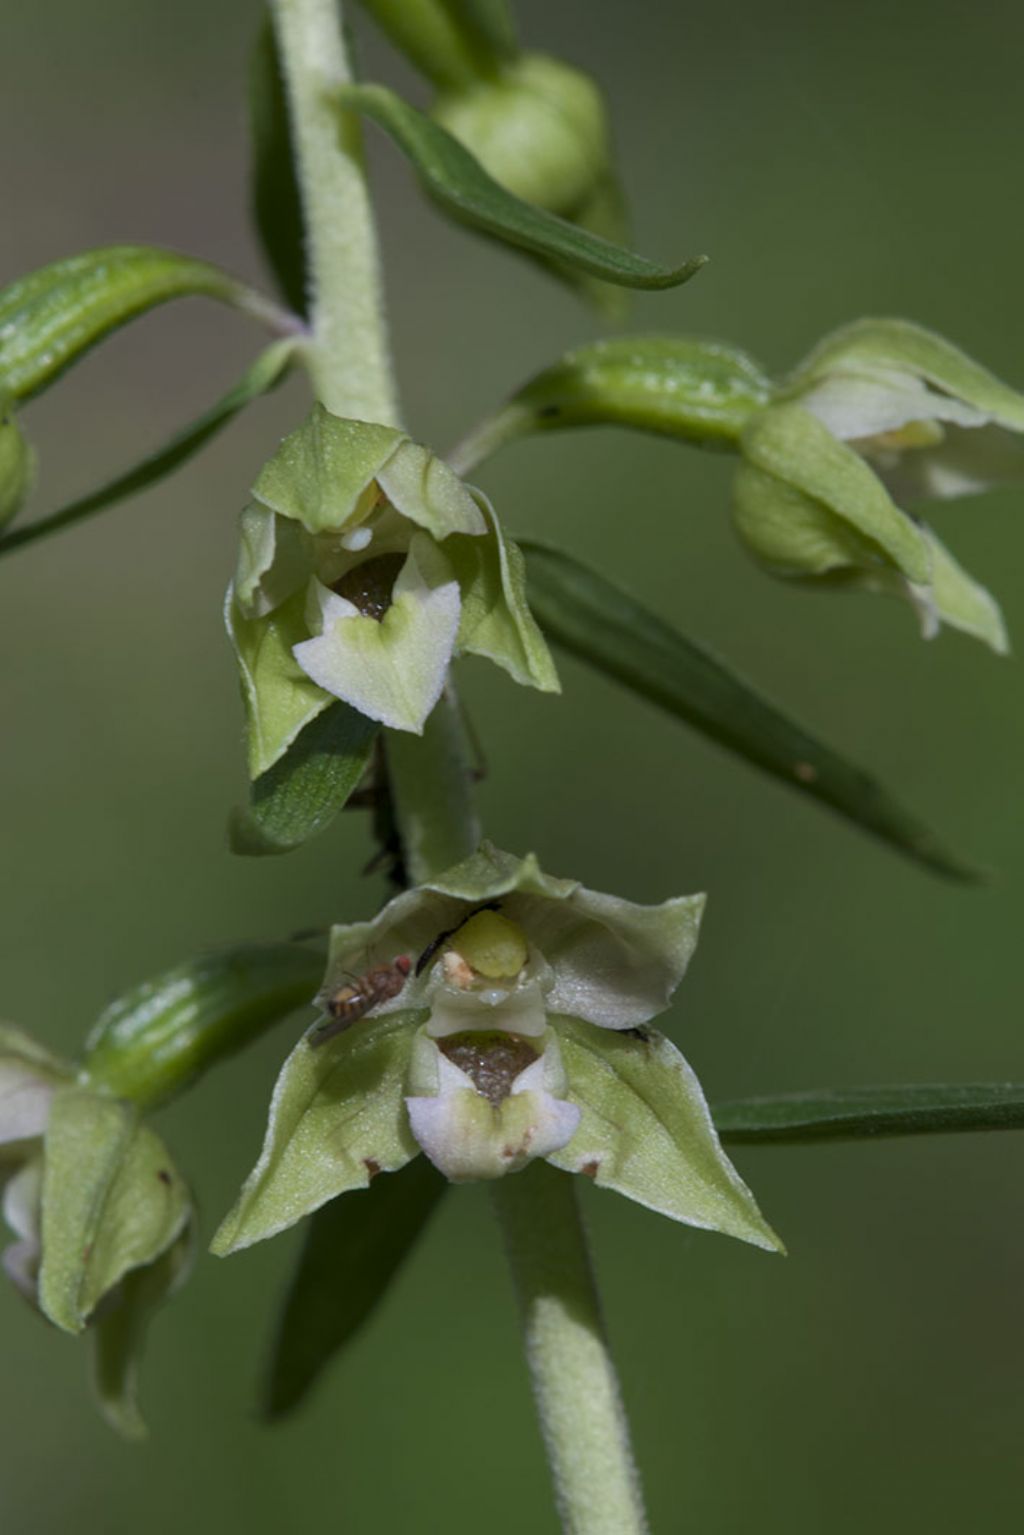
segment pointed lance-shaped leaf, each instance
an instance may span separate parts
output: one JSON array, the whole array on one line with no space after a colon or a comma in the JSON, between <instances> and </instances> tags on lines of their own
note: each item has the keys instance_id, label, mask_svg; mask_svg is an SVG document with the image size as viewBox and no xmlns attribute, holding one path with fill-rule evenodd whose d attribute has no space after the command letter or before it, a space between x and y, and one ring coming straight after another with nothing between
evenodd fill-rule
<instances>
[{"instance_id":1,"label":"pointed lance-shaped leaf","mask_svg":"<svg viewBox=\"0 0 1024 1535\"><path fill-rule=\"evenodd\" d=\"M725 1102L713 1106L713 1118L723 1140L733 1143L764 1142L788 1143L937 1133L1024 1129L1024 1083L944 1084L822 1090Z\"/></svg>"},{"instance_id":2,"label":"pointed lance-shaped leaf","mask_svg":"<svg viewBox=\"0 0 1024 1535\"><path fill-rule=\"evenodd\" d=\"M298 1406L317 1379L374 1312L449 1185L425 1157L420 1157L396 1174L374 1177L366 1191L355 1191L317 1210L310 1218L303 1245L279 1316L262 1407L268 1418L278 1418Z\"/></svg>"},{"instance_id":3,"label":"pointed lance-shaped leaf","mask_svg":"<svg viewBox=\"0 0 1024 1535\"><path fill-rule=\"evenodd\" d=\"M480 79L491 77L516 55L516 44L512 17L504 0L379 0L362 0L365 9L371 14L396 48L402 51L418 71L442 91L470 87Z\"/></svg>"},{"instance_id":4,"label":"pointed lance-shaped leaf","mask_svg":"<svg viewBox=\"0 0 1024 1535\"><path fill-rule=\"evenodd\" d=\"M118 998L103 1012L87 1039L83 1070L87 1081L149 1108L177 1095L213 1065L242 1049L270 1026L312 1002L322 979L323 954L296 944L248 944L206 954L166 970Z\"/></svg>"},{"instance_id":5,"label":"pointed lance-shaped leaf","mask_svg":"<svg viewBox=\"0 0 1024 1535\"><path fill-rule=\"evenodd\" d=\"M0 556L62 530L139 493L171 474L195 455L247 405L276 386L290 367L294 352L294 342L282 341L271 346L254 362L238 382L211 407L175 435L163 446L92 492L71 502L39 519L0 538Z\"/></svg>"},{"instance_id":6,"label":"pointed lance-shaped leaf","mask_svg":"<svg viewBox=\"0 0 1024 1535\"><path fill-rule=\"evenodd\" d=\"M136 246L110 246L82 253L53 263L11 283L0 292L0 393L14 400L25 400L44 389L94 345L136 316L173 299L200 295L219 300L242 310L275 329L294 329L294 325L261 295L214 265L161 249Z\"/></svg>"},{"instance_id":7,"label":"pointed lance-shaped leaf","mask_svg":"<svg viewBox=\"0 0 1024 1535\"><path fill-rule=\"evenodd\" d=\"M380 726L342 702L335 702L303 728L282 757L252 782L249 807L234 812L228 826L232 852L245 855L279 854L293 850L323 830L334 820L362 779L368 766Z\"/></svg>"},{"instance_id":8,"label":"pointed lance-shaped leaf","mask_svg":"<svg viewBox=\"0 0 1024 1535\"><path fill-rule=\"evenodd\" d=\"M307 280L301 200L294 166L285 87L272 19L268 11L262 20L251 59L249 99L250 133L252 144L251 185L252 214L265 255L282 294L297 314L307 313Z\"/></svg>"},{"instance_id":9,"label":"pointed lance-shaped leaf","mask_svg":"<svg viewBox=\"0 0 1024 1535\"><path fill-rule=\"evenodd\" d=\"M663 289L681 284L697 273L706 258L696 257L675 268L664 267L522 200L505 191L454 137L387 88L379 85L350 85L338 90L339 106L365 114L386 131L411 162L425 192L446 215L490 237L621 286L642 289Z\"/></svg>"},{"instance_id":10,"label":"pointed lance-shaped leaf","mask_svg":"<svg viewBox=\"0 0 1024 1535\"><path fill-rule=\"evenodd\" d=\"M828 806L856 825L935 872L960 880L980 880L981 872L949 853L922 822L901 807L878 782L803 729L702 647L689 640L612 583L565 554L528 540L521 542L527 559L531 605L547 635L565 649L792 787Z\"/></svg>"}]
</instances>

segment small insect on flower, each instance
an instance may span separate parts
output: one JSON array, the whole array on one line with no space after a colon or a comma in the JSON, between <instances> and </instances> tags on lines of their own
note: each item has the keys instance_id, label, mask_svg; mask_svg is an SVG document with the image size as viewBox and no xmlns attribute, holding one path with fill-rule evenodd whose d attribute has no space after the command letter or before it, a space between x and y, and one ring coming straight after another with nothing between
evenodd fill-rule
<instances>
[{"instance_id":1,"label":"small insect on flower","mask_svg":"<svg viewBox=\"0 0 1024 1535\"><path fill-rule=\"evenodd\" d=\"M309 1037L311 1047L319 1046L361 1019L374 1007L397 996L401 991L412 969L411 956L399 955L389 964L377 966L337 987L326 999L324 1004L331 1019L312 1031Z\"/></svg>"}]
</instances>

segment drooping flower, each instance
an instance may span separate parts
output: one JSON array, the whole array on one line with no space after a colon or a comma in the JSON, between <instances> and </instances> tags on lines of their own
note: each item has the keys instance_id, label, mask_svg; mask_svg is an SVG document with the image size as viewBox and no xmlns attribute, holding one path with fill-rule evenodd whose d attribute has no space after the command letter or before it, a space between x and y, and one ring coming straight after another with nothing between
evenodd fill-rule
<instances>
[{"instance_id":1,"label":"drooping flower","mask_svg":"<svg viewBox=\"0 0 1024 1535\"><path fill-rule=\"evenodd\" d=\"M419 733L440 695L452 656L465 651L495 660L519 682L550 691L559 688L550 654L527 606L522 555L505 536L486 497L464 485L445 464L396 428L335 417L318 405L309 419L287 438L255 482L252 503L243 514L239 566L228 595L227 620L240 663L249 724L249 767L254 778L273 765L310 721L337 698L387 727Z\"/></svg>"},{"instance_id":2,"label":"drooping flower","mask_svg":"<svg viewBox=\"0 0 1024 1535\"><path fill-rule=\"evenodd\" d=\"M293 1050L277 1081L263 1153L215 1241L214 1251L227 1253L280 1231L335 1196L403 1166L422 1150L451 1181L462 1182L511 1175L537 1157L590 1177L678 1220L723 1231L769 1248L779 1244L719 1144L699 1083L674 1045L647 1025L666 1008L695 948L704 898L696 895L645 907L543 874L533 856L521 860L487 846L442 877L394 898L373 921L333 929L323 1000L325 1004L372 955L409 956L412 971L404 988L322 1046L315 1027Z\"/></svg>"},{"instance_id":3,"label":"drooping flower","mask_svg":"<svg viewBox=\"0 0 1024 1535\"><path fill-rule=\"evenodd\" d=\"M776 393L776 402L749 422L742 436L743 461L735 483L735 521L744 544L764 568L785 577L901 596L915 606L926 638L946 624L982 639L1000 654L1009 648L1002 616L993 597L967 574L928 526L901 508L922 499L957 497L1024 476L1024 399L941 337L901 320L862 320L826 337Z\"/></svg>"},{"instance_id":4,"label":"drooping flower","mask_svg":"<svg viewBox=\"0 0 1024 1535\"><path fill-rule=\"evenodd\" d=\"M0 1026L0 1181L3 1217L15 1239L3 1253L3 1269L28 1302L61 1330L76 1334L88 1329L93 1344L94 1382L99 1407L110 1423L129 1438L145 1433L136 1400L136 1366L147 1322L185 1274L191 1245L192 1198L158 1137L140 1121L133 1106L79 1083L74 1066L51 1054L21 1030L5 1025Z\"/></svg>"}]
</instances>

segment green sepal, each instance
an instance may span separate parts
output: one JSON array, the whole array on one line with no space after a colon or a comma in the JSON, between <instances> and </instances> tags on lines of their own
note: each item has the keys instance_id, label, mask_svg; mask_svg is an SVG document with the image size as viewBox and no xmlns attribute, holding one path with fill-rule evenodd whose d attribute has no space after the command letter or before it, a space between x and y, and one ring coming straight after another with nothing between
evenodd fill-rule
<instances>
[{"instance_id":1,"label":"green sepal","mask_svg":"<svg viewBox=\"0 0 1024 1535\"><path fill-rule=\"evenodd\" d=\"M778 573L795 576L816 576L851 565L890 566L914 583L928 583L931 563L927 542L913 521L895 506L879 479L854 450L834 437L813 415L795 404L773 406L753 416L742 433L742 452L754 473L737 472L737 524L743 537L760 559Z\"/></svg>"},{"instance_id":2,"label":"green sepal","mask_svg":"<svg viewBox=\"0 0 1024 1535\"><path fill-rule=\"evenodd\" d=\"M461 616L457 642L459 650L485 657L502 666L516 682L548 692L560 692L558 675L543 635L532 614L528 603L525 562L518 546L508 539L488 500L478 493L477 502L488 524L490 536L481 538L456 535L446 542L445 549L458 578L461 596Z\"/></svg>"},{"instance_id":3,"label":"green sepal","mask_svg":"<svg viewBox=\"0 0 1024 1535\"><path fill-rule=\"evenodd\" d=\"M82 1072L87 1083L150 1109L181 1092L213 1065L237 1052L281 1019L313 1001L322 977L323 956L298 944L247 944L197 957L154 976L117 999L101 1014L86 1041Z\"/></svg>"},{"instance_id":4,"label":"green sepal","mask_svg":"<svg viewBox=\"0 0 1024 1535\"><path fill-rule=\"evenodd\" d=\"M449 1185L425 1157L418 1157L398 1174L374 1177L367 1189L324 1206L311 1216L278 1321L262 1403L265 1417L280 1418L300 1404L321 1375L375 1311L420 1236Z\"/></svg>"},{"instance_id":5,"label":"green sepal","mask_svg":"<svg viewBox=\"0 0 1024 1535\"><path fill-rule=\"evenodd\" d=\"M284 439L279 449L262 469L252 489L253 498L271 510L300 522L311 534L342 529L352 517L364 492L405 438L398 428L337 417L317 402L307 419Z\"/></svg>"},{"instance_id":6,"label":"green sepal","mask_svg":"<svg viewBox=\"0 0 1024 1535\"><path fill-rule=\"evenodd\" d=\"M251 145L250 195L253 220L265 255L280 290L296 314L307 314L308 304L304 232L301 203L292 150L285 86L272 18L268 12L263 16L251 58L249 85L249 121Z\"/></svg>"},{"instance_id":7,"label":"green sepal","mask_svg":"<svg viewBox=\"0 0 1024 1535\"><path fill-rule=\"evenodd\" d=\"M153 1262L177 1239L187 1222L191 1206L189 1193L160 1139L140 1121L135 1107L81 1087L67 1086L54 1093L45 1140L42 1209L42 1262L39 1279L40 1308L60 1329L78 1334L95 1312L97 1305L130 1271Z\"/></svg>"},{"instance_id":8,"label":"green sepal","mask_svg":"<svg viewBox=\"0 0 1024 1535\"><path fill-rule=\"evenodd\" d=\"M247 721L249 776L255 780L275 765L309 723L335 702L331 695L316 685L299 666L292 653L293 646L308 638L305 591L299 591L269 614L255 618L246 617L229 588L224 618L238 659Z\"/></svg>"},{"instance_id":9,"label":"green sepal","mask_svg":"<svg viewBox=\"0 0 1024 1535\"><path fill-rule=\"evenodd\" d=\"M362 780L370 761L380 726L338 700L306 725L281 757L252 783L250 803L246 809L233 811L229 824L229 841L232 852L250 857L290 852L328 827Z\"/></svg>"},{"instance_id":10,"label":"green sepal","mask_svg":"<svg viewBox=\"0 0 1024 1535\"><path fill-rule=\"evenodd\" d=\"M832 1089L752 1098L716 1104L712 1110L715 1123L724 1141L739 1143L793 1143L939 1133L1024 1129L1024 1083L972 1084L914 1084L879 1087Z\"/></svg>"},{"instance_id":11,"label":"green sepal","mask_svg":"<svg viewBox=\"0 0 1024 1535\"><path fill-rule=\"evenodd\" d=\"M974 581L929 528L923 530L931 548L932 570L930 585L920 593L918 600L927 631L930 617L987 644L996 654L1007 655L1010 649L1008 634L999 605L986 589Z\"/></svg>"},{"instance_id":12,"label":"green sepal","mask_svg":"<svg viewBox=\"0 0 1024 1535\"><path fill-rule=\"evenodd\" d=\"M303 1036L283 1065L274 1090L263 1150L235 1205L216 1234L210 1249L221 1257L279 1233L345 1191L367 1187L377 1172L395 1172L419 1152L408 1126L404 1096L413 1036L426 1015L417 1010L366 1019L317 1048Z\"/></svg>"},{"instance_id":13,"label":"green sepal","mask_svg":"<svg viewBox=\"0 0 1024 1535\"><path fill-rule=\"evenodd\" d=\"M648 1208L687 1224L731 1235L768 1250L784 1251L781 1242L764 1220L750 1192L722 1150L699 1081L673 1044L651 1027L631 1033L613 1032L565 1016L550 1020L560 1042L569 1086L566 1096L582 1110L579 1128L565 1147L547 1157L556 1167L590 1176L599 1186L612 1188Z\"/></svg>"},{"instance_id":14,"label":"green sepal","mask_svg":"<svg viewBox=\"0 0 1024 1535\"><path fill-rule=\"evenodd\" d=\"M19 400L27 399L46 387L93 346L134 317L175 298L202 295L228 303L267 320L272 306L235 278L207 263L160 249L135 246L109 246L60 260L12 283L0 292L0 394Z\"/></svg>"},{"instance_id":15,"label":"green sepal","mask_svg":"<svg viewBox=\"0 0 1024 1535\"><path fill-rule=\"evenodd\" d=\"M95 1399L102 1416L117 1433L131 1442L147 1438L147 1429L138 1404L138 1371L143 1348L150 1321L188 1277L195 1245L194 1225L191 1221L178 1238L152 1263L127 1273L115 1293L109 1296L91 1330L92 1352L92 1380Z\"/></svg>"},{"instance_id":16,"label":"green sepal","mask_svg":"<svg viewBox=\"0 0 1024 1535\"><path fill-rule=\"evenodd\" d=\"M852 824L937 873L956 879L978 881L983 873L945 848L923 822L903 808L878 781L804 729L711 653L675 629L619 587L565 553L528 541L526 551L532 605L546 633L556 644L793 789L838 812Z\"/></svg>"},{"instance_id":17,"label":"green sepal","mask_svg":"<svg viewBox=\"0 0 1024 1535\"><path fill-rule=\"evenodd\" d=\"M991 420L1013 431L1024 431L1024 395L1014 390L943 337L907 320L887 318L866 318L851 323L826 336L783 383L782 392L787 397L802 393L814 382L835 372L883 372L910 373L989 416Z\"/></svg>"},{"instance_id":18,"label":"green sepal","mask_svg":"<svg viewBox=\"0 0 1024 1535\"><path fill-rule=\"evenodd\" d=\"M676 268L667 268L601 238L506 192L453 136L387 88L379 85L350 85L338 90L338 105L365 114L388 133L411 162L427 196L448 216L490 237L533 254L560 262L605 281L639 289L661 289L676 286L693 277L706 258L696 257Z\"/></svg>"},{"instance_id":19,"label":"green sepal","mask_svg":"<svg viewBox=\"0 0 1024 1535\"><path fill-rule=\"evenodd\" d=\"M35 461L34 454L13 417L8 415L0 415L0 531L19 513L34 480Z\"/></svg>"}]
</instances>

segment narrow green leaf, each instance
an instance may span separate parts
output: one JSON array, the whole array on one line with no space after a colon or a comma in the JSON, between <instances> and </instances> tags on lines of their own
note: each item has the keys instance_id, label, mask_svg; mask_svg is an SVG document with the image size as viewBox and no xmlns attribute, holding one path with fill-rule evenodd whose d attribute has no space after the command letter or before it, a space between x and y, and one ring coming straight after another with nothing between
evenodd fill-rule
<instances>
[{"instance_id":1,"label":"narrow green leaf","mask_svg":"<svg viewBox=\"0 0 1024 1535\"><path fill-rule=\"evenodd\" d=\"M83 520L140 492L172 473L196 454L248 404L277 385L291 364L294 344L282 341L267 349L228 392L208 410L170 439L166 444L99 488L32 523L0 538L0 556L30 544Z\"/></svg>"},{"instance_id":2,"label":"narrow green leaf","mask_svg":"<svg viewBox=\"0 0 1024 1535\"><path fill-rule=\"evenodd\" d=\"M551 640L785 783L838 812L860 828L937 873L962 881L980 881L984 874L945 849L923 823L901 807L877 781L805 731L707 651L678 632L617 587L566 554L529 541L519 541L527 557L530 604Z\"/></svg>"},{"instance_id":3,"label":"narrow green leaf","mask_svg":"<svg viewBox=\"0 0 1024 1535\"><path fill-rule=\"evenodd\" d=\"M283 295L298 315L307 313L307 281L301 201L293 160L285 88L272 20L268 11L261 24L251 61L249 108L252 149L251 188L252 213L265 255Z\"/></svg>"},{"instance_id":4,"label":"narrow green leaf","mask_svg":"<svg viewBox=\"0 0 1024 1535\"><path fill-rule=\"evenodd\" d=\"M713 1106L713 1118L724 1141L735 1142L800 1142L935 1133L1012 1129L1024 1129L1024 1083L997 1084L917 1085L855 1089L834 1089L733 1101Z\"/></svg>"},{"instance_id":5,"label":"narrow green leaf","mask_svg":"<svg viewBox=\"0 0 1024 1535\"><path fill-rule=\"evenodd\" d=\"M42 1262L39 1280L39 1304L49 1319L65 1331L80 1332L102 1299L127 1273L158 1258L181 1234L190 1215L190 1196L159 1138L140 1122L135 1107L80 1087L67 1086L54 1094L45 1140L42 1209Z\"/></svg>"},{"instance_id":6,"label":"narrow green leaf","mask_svg":"<svg viewBox=\"0 0 1024 1535\"><path fill-rule=\"evenodd\" d=\"M554 259L608 282L639 289L662 289L679 285L694 276L707 258L695 257L675 269L662 266L524 201L505 191L452 135L385 87L377 85L351 85L338 90L339 105L364 113L386 131L411 162L426 194L450 217L498 240L543 257Z\"/></svg>"},{"instance_id":7,"label":"narrow green leaf","mask_svg":"<svg viewBox=\"0 0 1024 1535\"><path fill-rule=\"evenodd\" d=\"M263 1411L268 1418L277 1418L297 1407L323 1371L371 1316L449 1185L425 1157L418 1157L398 1173L376 1176L366 1191L355 1191L322 1207L310 1217L303 1245L278 1322L263 1399Z\"/></svg>"},{"instance_id":8,"label":"narrow green leaf","mask_svg":"<svg viewBox=\"0 0 1024 1535\"><path fill-rule=\"evenodd\" d=\"M0 292L0 393L14 400L26 400L50 384L94 345L136 316L175 298L202 295L236 306L279 328L285 320L268 301L222 270L204 262L156 248L111 245L54 262L10 284Z\"/></svg>"},{"instance_id":9,"label":"narrow green leaf","mask_svg":"<svg viewBox=\"0 0 1024 1535\"><path fill-rule=\"evenodd\" d=\"M283 757L253 782L249 809L234 812L228 826L231 850L246 856L289 852L326 828L342 809L368 767L379 726L344 703L335 702L305 726Z\"/></svg>"},{"instance_id":10,"label":"narrow green leaf","mask_svg":"<svg viewBox=\"0 0 1024 1535\"><path fill-rule=\"evenodd\" d=\"M326 958L319 952L293 944L250 944L204 955L164 971L118 998L102 1014L87 1039L84 1066L87 1080L148 1108L180 1092L213 1065L240 1050L272 1025L313 1001L321 982Z\"/></svg>"}]
</instances>

